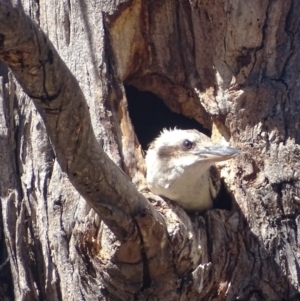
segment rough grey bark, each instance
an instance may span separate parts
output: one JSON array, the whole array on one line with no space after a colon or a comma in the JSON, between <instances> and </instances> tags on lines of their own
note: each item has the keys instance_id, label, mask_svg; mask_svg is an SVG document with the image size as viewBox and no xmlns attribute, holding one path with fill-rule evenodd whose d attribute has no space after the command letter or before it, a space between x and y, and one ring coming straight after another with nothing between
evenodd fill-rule
<instances>
[{"instance_id":1,"label":"rough grey bark","mask_svg":"<svg viewBox=\"0 0 300 301\"><path fill-rule=\"evenodd\" d=\"M12 9L10 1L0 1L0 57L10 68L31 100L14 85L12 77L2 68L0 128L0 192L3 227L16 300L286 300L299 298L299 133L298 77L299 63L299 4L294 1L251 2L237 1L133 1L129 2L47 1L32 2L23 0L24 9L46 33L69 68L63 63L47 38L23 13L19 3ZM232 211L211 210L202 217L188 216L182 209L167 201L146 193L149 202L135 190L129 179L140 189L144 188L144 165L141 151L128 115L123 82L158 94L172 110L193 118L212 130L213 140L225 139L244 150L240 158L218 166L233 200ZM109 160L108 156L128 174L128 178Z\"/></svg>"}]
</instances>

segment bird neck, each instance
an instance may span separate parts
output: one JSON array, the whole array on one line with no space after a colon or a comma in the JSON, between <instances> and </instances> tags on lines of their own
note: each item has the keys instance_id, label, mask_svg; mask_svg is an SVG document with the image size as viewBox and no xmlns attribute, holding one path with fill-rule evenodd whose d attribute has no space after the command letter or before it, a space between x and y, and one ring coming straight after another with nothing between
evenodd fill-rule
<instances>
[{"instance_id":1,"label":"bird neck","mask_svg":"<svg viewBox=\"0 0 300 301\"><path fill-rule=\"evenodd\" d=\"M212 185L210 177L210 168L211 164L194 164L188 165L183 162L184 161L162 162L158 160L152 160L153 164L147 172L147 180L150 190L154 193L158 195L164 196L174 201L180 205L186 210L195 211L204 211L212 208L213 200L211 191Z\"/></svg>"},{"instance_id":2,"label":"bird neck","mask_svg":"<svg viewBox=\"0 0 300 301\"><path fill-rule=\"evenodd\" d=\"M210 177L209 170L206 170L203 174L196 173L193 169L184 171L181 177L176 180L171 184L169 189L172 190L173 195L172 199L182 206L184 209L192 211L204 211L212 208L213 203L213 199L211 191L212 185Z\"/></svg>"}]
</instances>

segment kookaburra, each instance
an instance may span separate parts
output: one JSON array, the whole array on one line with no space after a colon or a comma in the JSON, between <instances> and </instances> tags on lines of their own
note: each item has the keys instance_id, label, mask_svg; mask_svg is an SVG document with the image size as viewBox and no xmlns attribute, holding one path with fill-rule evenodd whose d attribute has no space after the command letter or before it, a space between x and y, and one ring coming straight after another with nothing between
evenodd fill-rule
<instances>
[{"instance_id":1,"label":"kookaburra","mask_svg":"<svg viewBox=\"0 0 300 301\"><path fill-rule=\"evenodd\" d=\"M213 200L218 192L213 182L215 180L211 177L210 170L211 166L216 162L230 159L237 155L240 151L237 149L212 143L210 138L196 130L179 130L181 129L168 130L164 129L158 138L155 139L150 145L146 155L147 177L147 183L151 192L158 195L166 197L182 206L186 211L198 211L202 212L212 208L213 204Z\"/></svg>"}]
</instances>

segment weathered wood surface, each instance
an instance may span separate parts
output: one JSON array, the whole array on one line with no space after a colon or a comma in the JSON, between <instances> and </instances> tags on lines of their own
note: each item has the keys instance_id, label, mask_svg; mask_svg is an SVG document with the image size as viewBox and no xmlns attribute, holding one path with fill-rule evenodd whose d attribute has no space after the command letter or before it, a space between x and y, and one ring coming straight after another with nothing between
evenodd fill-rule
<instances>
[{"instance_id":1,"label":"weathered wood surface","mask_svg":"<svg viewBox=\"0 0 300 301\"><path fill-rule=\"evenodd\" d=\"M130 1L126 2L56 1L24 1L24 11L45 30L46 35L28 20L16 4L17 9L10 8L10 1L0 1L0 57L10 68L23 87L16 86L5 68L1 68L2 77L0 111L0 191L3 227L14 287L15 300L297 300L299 296L299 136L298 74L299 66L299 4L294 1L251 2L205 1ZM193 118L212 130L213 139L225 139L243 150L241 157L218 166L233 200L232 211L212 210L202 217L188 217L182 209L146 193L150 203L133 188L129 179L140 189L144 189L144 161L127 112L123 82L158 94L172 110ZM47 39L46 34L53 43L68 69ZM129 177L125 176L108 158L109 156ZM22 89L32 96L32 101L22 93Z\"/></svg>"}]
</instances>

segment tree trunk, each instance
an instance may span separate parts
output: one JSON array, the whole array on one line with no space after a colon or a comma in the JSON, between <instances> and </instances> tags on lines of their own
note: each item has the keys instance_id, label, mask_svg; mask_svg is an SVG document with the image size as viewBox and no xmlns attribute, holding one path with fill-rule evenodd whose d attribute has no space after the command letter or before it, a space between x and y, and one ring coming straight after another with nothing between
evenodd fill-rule
<instances>
[{"instance_id":1,"label":"tree trunk","mask_svg":"<svg viewBox=\"0 0 300 301\"><path fill-rule=\"evenodd\" d=\"M299 4L295 1L152 1L20 1L0 0L0 91L0 280L0 300L252 300L300 300L299 275L300 148L298 91L300 83L297 74L300 67ZM200 216L196 214L189 215L176 204L149 193L145 185L145 171L143 153L130 118L124 85L133 86L142 91L150 91L160 97L170 110L194 119L211 131L213 141L226 140L243 151L240 157L217 166L224 182L224 202L230 202L230 210L213 209ZM143 125L145 136L151 126Z\"/></svg>"}]
</instances>

